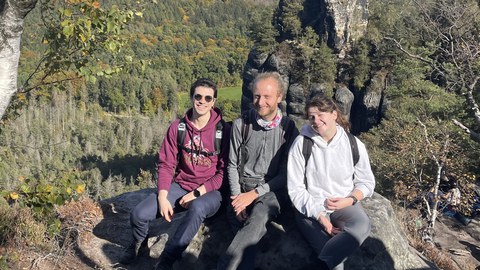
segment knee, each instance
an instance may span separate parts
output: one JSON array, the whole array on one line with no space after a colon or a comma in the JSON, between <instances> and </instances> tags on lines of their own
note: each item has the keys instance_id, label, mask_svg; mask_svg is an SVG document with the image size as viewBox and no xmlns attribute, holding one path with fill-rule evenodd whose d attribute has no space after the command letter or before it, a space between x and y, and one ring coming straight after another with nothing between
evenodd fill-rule
<instances>
[{"instance_id":1,"label":"knee","mask_svg":"<svg viewBox=\"0 0 480 270\"><path fill-rule=\"evenodd\" d=\"M191 203L188 209L189 215L192 217L199 217L203 219L206 218L207 214L205 210L205 206L202 204L194 201L194 202Z\"/></svg>"},{"instance_id":2,"label":"knee","mask_svg":"<svg viewBox=\"0 0 480 270\"><path fill-rule=\"evenodd\" d=\"M216 213L220 206L220 200L204 201L200 201L194 200L190 205L188 210L190 215L193 217L199 217L203 219L204 219Z\"/></svg>"},{"instance_id":3,"label":"knee","mask_svg":"<svg viewBox=\"0 0 480 270\"><path fill-rule=\"evenodd\" d=\"M131 211L130 216L130 218L131 224L136 225L137 225L144 222L142 222L143 220L139 212L141 212L136 208L135 208Z\"/></svg>"},{"instance_id":4,"label":"knee","mask_svg":"<svg viewBox=\"0 0 480 270\"><path fill-rule=\"evenodd\" d=\"M345 230L346 231L354 237L361 245L370 234L371 230L371 222L370 220L366 215L365 218L358 219L351 227L349 226L346 227Z\"/></svg>"},{"instance_id":5,"label":"knee","mask_svg":"<svg viewBox=\"0 0 480 270\"><path fill-rule=\"evenodd\" d=\"M130 218L131 224L138 226L150 221L149 215L145 210L138 207L135 207L133 211L130 214Z\"/></svg>"},{"instance_id":6,"label":"knee","mask_svg":"<svg viewBox=\"0 0 480 270\"><path fill-rule=\"evenodd\" d=\"M267 218L273 218L280 214L281 209L280 204L275 193L271 192L268 192L260 198L257 201L252 212L256 211L260 213L260 215L265 216L267 216Z\"/></svg>"}]
</instances>

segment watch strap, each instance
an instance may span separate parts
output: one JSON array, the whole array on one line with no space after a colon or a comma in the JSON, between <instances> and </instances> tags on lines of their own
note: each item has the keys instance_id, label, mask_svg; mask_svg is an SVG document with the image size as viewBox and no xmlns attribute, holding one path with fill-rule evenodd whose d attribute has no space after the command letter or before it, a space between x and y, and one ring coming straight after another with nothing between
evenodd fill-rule
<instances>
[{"instance_id":1,"label":"watch strap","mask_svg":"<svg viewBox=\"0 0 480 270\"><path fill-rule=\"evenodd\" d=\"M352 205L355 205L358 201L358 200L355 196L351 195L346 198L352 198L353 202L352 201Z\"/></svg>"}]
</instances>

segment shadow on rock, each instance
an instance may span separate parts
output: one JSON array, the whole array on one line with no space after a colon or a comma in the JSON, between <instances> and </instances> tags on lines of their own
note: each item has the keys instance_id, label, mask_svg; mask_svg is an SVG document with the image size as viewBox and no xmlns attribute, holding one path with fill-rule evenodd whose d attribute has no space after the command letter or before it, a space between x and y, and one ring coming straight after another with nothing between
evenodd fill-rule
<instances>
[{"instance_id":1,"label":"shadow on rock","mask_svg":"<svg viewBox=\"0 0 480 270\"><path fill-rule=\"evenodd\" d=\"M182 214L175 214L173 222L169 223L162 219L158 219L150 223L149 254L145 254L134 264L124 266L117 263L123 254L124 250L133 240L129 218L130 213L134 207L156 189L146 189L127 193L102 201L103 218L93 230L93 233L79 244L79 252L82 256L85 263L93 268L112 269L153 269L169 237L178 227ZM345 263L345 269L367 269L371 270L396 269L435 269L409 245L394 215L389 201L376 193L372 198L362 203L372 222L372 232L370 236L362 245ZM268 224L268 234L258 243L255 269L264 270L277 269L275 270L316 269L316 256L297 228L293 216L293 209L289 208L277 220ZM226 250L234 236L227 220L225 211L222 207L215 216L206 220L184 253L182 259L174 265L174 270L183 269L215 270L218 259Z\"/></svg>"}]
</instances>

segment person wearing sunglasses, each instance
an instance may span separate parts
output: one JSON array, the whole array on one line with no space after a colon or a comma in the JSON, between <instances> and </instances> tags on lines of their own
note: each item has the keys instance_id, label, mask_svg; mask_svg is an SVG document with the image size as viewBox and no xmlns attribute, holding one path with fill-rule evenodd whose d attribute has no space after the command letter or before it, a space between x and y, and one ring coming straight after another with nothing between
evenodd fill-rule
<instances>
[{"instance_id":1,"label":"person wearing sunglasses","mask_svg":"<svg viewBox=\"0 0 480 270\"><path fill-rule=\"evenodd\" d=\"M217 95L217 85L210 80L201 78L194 82L190 89L190 95L192 106L186 113L184 118L175 120L169 127L159 152L158 172L158 190L139 203L132 212L130 218L134 240L127 250L120 263L129 264L136 260L140 254L147 251L149 222L157 218L164 218L167 222L171 222L175 214L181 211L185 212L177 229L166 244L155 269L171 269L174 263L180 259L183 251L185 250L205 219L214 215L220 207L222 199L219 189L221 187L227 158L230 129L228 124L224 123L220 110L214 107ZM216 141L221 138L221 146L218 152L215 148ZM218 125L221 120L223 124L222 130L218 131ZM184 137L179 141L181 131Z\"/></svg>"},{"instance_id":2,"label":"person wearing sunglasses","mask_svg":"<svg viewBox=\"0 0 480 270\"><path fill-rule=\"evenodd\" d=\"M254 269L256 245L267 232L267 223L277 217L282 209L287 206L288 198L286 187L286 170L288 150L298 133L295 122L282 113L278 106L285 95L282 79L277 72L260 73L254 80L252 85L253 99L253 109L244 113L241 118L237 119L233 122L230 144L228 174L231 197L231 202L227 207L227 213L233 228L236 232L234 238L225 253L221 256L217 265L217 269Z\"/></svg>"}]
</instances>

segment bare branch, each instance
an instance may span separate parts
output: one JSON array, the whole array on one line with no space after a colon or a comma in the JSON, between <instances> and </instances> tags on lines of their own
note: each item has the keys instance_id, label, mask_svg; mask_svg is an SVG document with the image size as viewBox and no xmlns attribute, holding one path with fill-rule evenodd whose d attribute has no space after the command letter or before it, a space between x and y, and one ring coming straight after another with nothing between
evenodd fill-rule
<instances>
[{"instance_id":1,"label":"bare branch","mask_svg":"<svg viewBox=\"0 0 480 270\"><path fill-rule=\"evenodd\" d=\"M433 66L433 63L431 59L428 59L418 55L412 53L403 48L403 47L396 39L389 37L384 37L384 39L391 41L393 41L396 47L406 54L410 57L417 59L430 65Z\"/></svg>"},{"instance_id":2,"label":"bare branch","mask_svg":"<svg viewBox=\"0 0 480 270\"><path fill-rule=\"evenodd\" d=\"M465 131L465 133L469 134L471 139L479 143L480 143L480 133L478 133L470 129L457 120L456 119L452 119L453 123Z\"/></svg>"}]
</instances>

